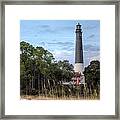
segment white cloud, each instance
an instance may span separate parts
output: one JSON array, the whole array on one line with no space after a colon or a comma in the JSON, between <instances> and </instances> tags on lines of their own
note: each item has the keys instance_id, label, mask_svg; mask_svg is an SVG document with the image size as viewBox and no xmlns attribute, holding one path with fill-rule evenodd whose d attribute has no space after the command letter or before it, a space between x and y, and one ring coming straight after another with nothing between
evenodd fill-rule
<instances>
[{"instance_id":1,"label":"white cloud","mask_svg":"<svg viewBox=\"0 0 120 120\"><path fill-rule=\"evenodd\" d=\"M53 54L57 61L58 60L69 60L71 64L72 63L73 65L74 61L74 50L73 52L65 50L56 50L52 52L54 53Z\"/></svg>"},{"instance_id":2,"label":"white cloud","mask_svg":"<svg viewBox=\"0 0 120 120\"><path fill-rule=\"evenodd\" d=\"M95 60L100 60L100 55L96 55L98 56L94 56L90 58L90 61Z\"/></svg>"}]
</instances>

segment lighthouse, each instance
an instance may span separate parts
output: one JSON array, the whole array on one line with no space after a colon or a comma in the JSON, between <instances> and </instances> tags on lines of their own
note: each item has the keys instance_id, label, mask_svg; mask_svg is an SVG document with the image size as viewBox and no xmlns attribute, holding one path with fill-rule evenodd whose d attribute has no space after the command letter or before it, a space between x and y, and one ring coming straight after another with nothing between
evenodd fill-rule
<instances>
[{"instance_id":1,"label":"lighthouse","mask_svg":"<svg viewBox=\"0 0 120 120\"><path fill-rule=\"evenodd\" d=\"M76 39L75 50L75 64L74 68L75 72L77 72L83 74L84 67L83 62L83 51L82 38L82 32L81 25L78 23L76 26L76 30L75 31L76 35Z\"/></svg>"},{"instance_id":2,"label":"lighthouse","mask_svg":"<svg viewBox=\"0 0 120 120\"><path fill-rule=\"evenodd\" d=\"M83 58L83 49L82 36L82 32L81 25L78 23L76 26L75 32L76 36L75 51L75 62L74 69L75 73L74 82L75 80L77 84L82 84L83 83L84 85L85 81L84 74L83 73L84 69Z\"/></svg>"}]
</instances>

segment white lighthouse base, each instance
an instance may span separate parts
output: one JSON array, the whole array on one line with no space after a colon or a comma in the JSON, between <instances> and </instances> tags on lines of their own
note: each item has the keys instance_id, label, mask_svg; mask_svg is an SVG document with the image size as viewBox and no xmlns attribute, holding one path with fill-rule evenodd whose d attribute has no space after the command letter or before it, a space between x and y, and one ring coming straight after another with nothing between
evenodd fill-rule
<instances>
[{"instance_id":1,"label":"white lighthouse base","mask_svg":"<svg viewBox=\"0 0 120 120\"><path fill-rule=\"evenodd\" d=\"M80 79L80 83L78 84L85 84L85 78L83 72L84 71L84 67L83 63L75 63L74 69L75 73L79 73L80 74L80 78L78 79Z\"/></svg>"},{"instance_id":2,"label":"white lighthouse base","mask_svg":"<svg viewBox=\"0 0 120 120\"><path fill-rule=\"evenodd\" d=\"M83 63L75 63L74 70L76 72L83 74L84 68L84 67Z\"/></svg>"}]
</instances>

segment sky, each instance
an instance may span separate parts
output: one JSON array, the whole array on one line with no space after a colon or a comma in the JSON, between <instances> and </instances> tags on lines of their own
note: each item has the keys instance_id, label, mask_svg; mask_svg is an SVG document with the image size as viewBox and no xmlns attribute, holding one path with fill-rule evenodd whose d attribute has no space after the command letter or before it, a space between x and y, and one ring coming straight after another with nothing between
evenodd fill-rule
<instances>
[{"instance_id":1,"label":"sky","mask_svg":"<svg viewBox=\"0 0 120 120\"><path fill-rule=\"evenodd\" d=\"M75 28L78 22L79 23L81 24L82 32L83 38L82 36L83 44L83 50L84 66L85 66L89 65L90 61L95 60L100 60L100 21L98 20L21 20L20 23L20 41L25 41L31 44L36 47L36 46L40 46L52 53L54 56L55 60L69 60L70 63L74 65L75 63L75 39L76 41L75 32Z\"/></svg>"}]
</instances>

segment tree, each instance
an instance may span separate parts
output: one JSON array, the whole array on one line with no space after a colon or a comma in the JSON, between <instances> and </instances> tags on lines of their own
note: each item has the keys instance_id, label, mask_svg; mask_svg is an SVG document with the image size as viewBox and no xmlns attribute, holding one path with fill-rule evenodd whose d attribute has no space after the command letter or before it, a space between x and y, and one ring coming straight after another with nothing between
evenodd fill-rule
<instances>
[{"instance_id":1,"label":"tree","mask_svg":"<svg viewBox=\"0 0 120 120\"><path fill-rule=\"evenodd\" d=\"M91 64L86 67L85 68L84 74L85 76L85 82L87 83L87 87L92 90L93 93L95 89L99 95L100 83L100 62L97 60L93 60L95 61L91 61L90 63Z\"/></svg>"},{"instance_id":2,"label":"tree","mask_svg":"<svg viewBox=\"0 0 120 120\"><path fill-rule=\"evenodd\" d=\"M62 81L67 81L65 82L71 81L72 78L74 74L73 68L74 68L72 64L70 64L68 60L64 60L62 61L58 61L58 64L59 68L62 72Z\"/></svg>"},{"instance_id":3,"label":"tree","mask_svg":"<svg viewBox=\"0 0 120 120\"><path fill-rule=\"evenodd\" d=\"M46 95L48 90L49 92L51 88L56 88L56 90L60 88L61 83L64 81L70 81L73 76L73 65L68 62L70 61L65 60L56 62L54 58L52 53L51 53L47 50L46 50L42 47L36 46L38 47L33 47L33 46L26 42L22 41L20 44L20 81L20 87L21 91L25 91L24 95L25 94L33 94L33 90L38 92L35 93L39 95L41 95L39 94Z\"/></svg>"}]
</instances>

